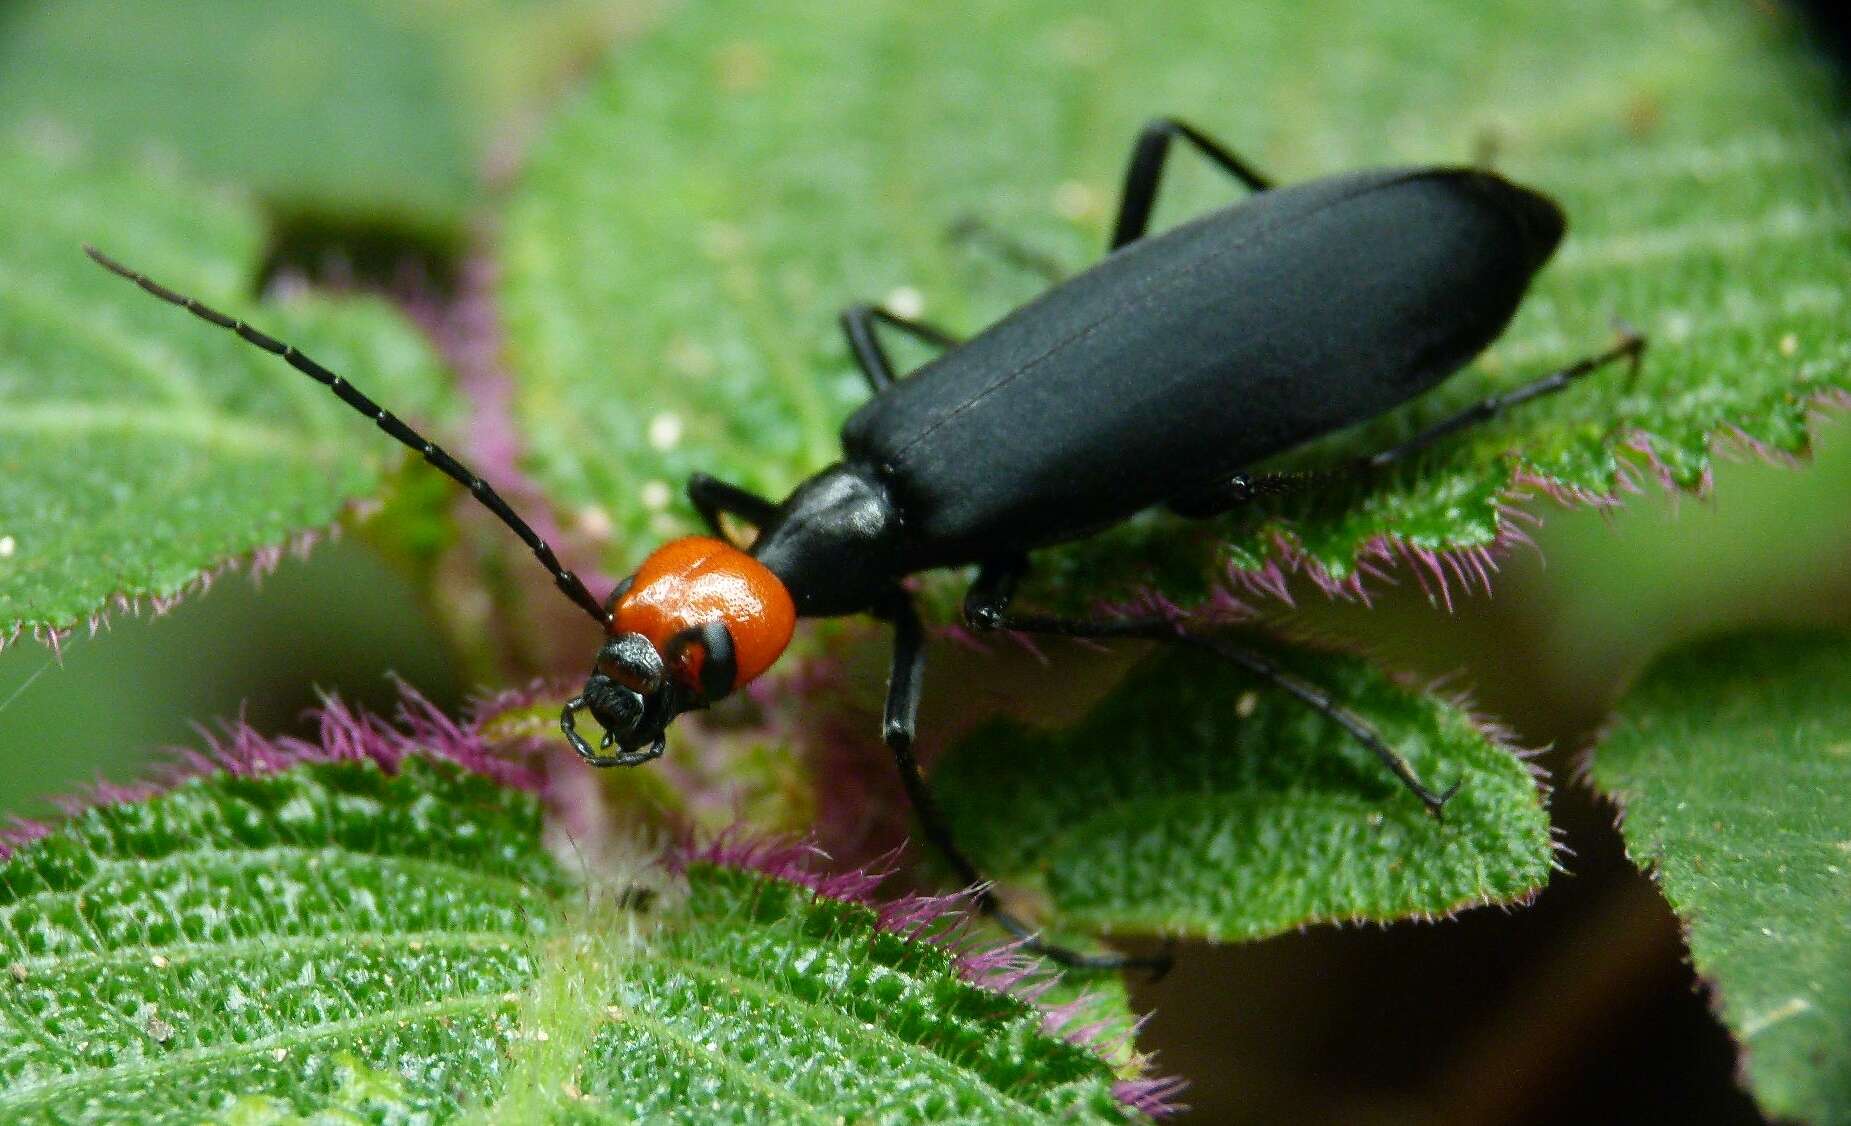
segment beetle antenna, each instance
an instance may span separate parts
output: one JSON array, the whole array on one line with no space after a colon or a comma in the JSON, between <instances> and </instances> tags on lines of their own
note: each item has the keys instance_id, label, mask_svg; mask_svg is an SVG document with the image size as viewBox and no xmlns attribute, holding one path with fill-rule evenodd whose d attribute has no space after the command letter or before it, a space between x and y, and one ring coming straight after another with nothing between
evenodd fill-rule
<instances>
[{"instance_id":1,"label":"beetle antenna","mask_svg":"<svg viewBox=\"0 0 1851 1126\"><path fill-rule=\"evenodd\" d=\"M259 348L283 359L297 370L325 386L350 407L373 420L379 428L463 486L523 541L553 578L561 591L601 625L609 620L609 614L575 574L560 563L550 546L479 476L345 380L295 348L126 267L88 244L83 251L101 267L131 282L153 296L184 309L203 320L230 331Z\"/></svg>"}]
</instances>

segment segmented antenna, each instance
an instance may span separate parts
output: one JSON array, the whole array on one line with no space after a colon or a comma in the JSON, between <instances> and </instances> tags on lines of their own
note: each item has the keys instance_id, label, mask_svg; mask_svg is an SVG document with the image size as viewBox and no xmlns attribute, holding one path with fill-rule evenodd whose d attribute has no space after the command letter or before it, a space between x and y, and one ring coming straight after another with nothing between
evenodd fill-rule
<instances>
[{"instance_id":1,"label":"segmented antenna","mask_svg":"<svg viewBox=\"0 0 1851 1126\"><path fill-rule=\"evenodd\" d=\"M294 348L187 296L174 291L125 266L87 244L83 251L101 267L131 282L153 296L177 306L214 325L232 331L242 339L278 357L327 388L356 411L374 420L380 429L404 445L419 453L426 461L465 487L473 497L509 527L529 548L554 579L560 590L602 625L610 616L577 576L559 562L550 546L500 497L490 485L440 447L423 437L344 379Z\"/></svg>"}]
</instances>

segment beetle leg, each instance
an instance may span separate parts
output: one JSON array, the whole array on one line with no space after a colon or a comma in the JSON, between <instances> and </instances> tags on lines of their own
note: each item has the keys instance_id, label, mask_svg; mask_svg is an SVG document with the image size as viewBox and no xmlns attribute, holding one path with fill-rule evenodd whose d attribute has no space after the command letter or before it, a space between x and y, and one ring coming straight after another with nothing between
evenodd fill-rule
<instances>
[{"instance_id":1,"label":"beetle leg","mask_svg":"<svg viewBox=\"0 0 1851 1126\"><path fill-rule=\"evenodd\" d=\"M1067 619L1038 615L1011 615L1006 610L1019 571L1008 577L993 577L987 566L967 596L965 611L967 623L975 629L996 629L1079 638L1123 638L1187 644L1211 653L1268 682L1338 725L1379 759L1436 817L1459 788L1460 782L1439 793L1423 784L1406 759L1382 738L1367 721L1339 703L1321 688L1284 670L1266 656L1213 635L1189 631L1184 624L1167 618Z\"/></svg>"},{"instance_id":2,"label":"beetle leg","mask_svg":"<svg viewBox=\"0 0 1851 1126\"><path fill-rule=\"evenodd\" d=\"M1211 517L1263 496L1284 494L1329 485L1345 476L1382 469L1400 462L1453 433L1490 420L1522 403L1564 390L1573 383L1622 358L1630 362L1629 387L1637 375L1647 339L1622 321L1616 323L1622 339L1609 350L1583 359L1502 394L1487 397L1430 426L1401 443L1355 461L1347 467L1335 470L1238 474L1167 502L1168 509L1191 520Z\"/></svg>"},{"instance_id":3,"label":"beetle leg","mask_svg":"<svg viewBox=\"0 0 1851 1126\"><path fill-rule=\"evenodd\" d=\"M1060 263L1051 256L1028 246L1020 240L998 229L977 215L965 215L953 223L946 233L946 240L955 245L987 248L1011 266L1036 274L1051 286L1064 280L1066 272Z\"/></svg>"},{"instance_id":4,"label":"beetle leg","mask_svg":"<svg viewBox=\"0 0 1851 1126\"><path fill-rule=\"evenodd\" d=\"M1116 250L1143 237L1147 231L1171 141L1176 138L1187 141L1205 157L1252 191L1261 192L1271 189L1272 183L1211 137L1176 119L1166 117L1150 120L1140 132L1127 167L1120 207L1108 250Z\"/></svg>"},{"instance_id":5,"label":"beetle leg","mask_svg":"<svg viewBox=\"0 0 1851 1126\"><path fill-rule=\"evenodd\" d=\"M1168 501L1166 505L1172 512L1189 519L1207 519L1262 497L1300 491L1315 484L1328 484L1339 475L1331 472L1275 472L1254 474L1237 473L1205 487Z\"/></svg>"},{"instance_id":6,"label":"beetle leg","mask_svg":"<svg viewBox=\"0 0 1851 1126\"><path fill-rule=\"evenodd\" d=\"M904 788L926 839L939 851L960 880L972 888L979 909L1022 942L1022 948L1068 968L1086 970L1148 969L1157 977L1168 970L1172 960L1166 956L1144 958L1121 955L1088 955L1042 941L1034 930L1001 907L989 884L958 846L913 753L925 661L924 634L916 608L904 594L896 591L878 613L894 627L894 649L883 723L883 739L894 756Z\"/></svg>"},{"instance_id":7,"label":"beetle leg","mask_svg":"<svg viewBox=\"0 0 1851 1126\"><path fill-rule=\"evenodd\" d=\"M775 514L778 505L764 497L701 472L694 472L689 478L686 491L690 501L712 531L723 538L728 538L720 518L722 513L736 516L755 526L762 526Z\"/></svg>"},{"instance_id":8,"label":"beetle leg","mask_svg":"<svg viewBox=\"0 0 1851 1126\"><path fill-rule=\"evenodd\" d=\"M1401 461L1452 433L1490 420L1508 409L1533 399L1561 391L1577 381L1618 360L1625 359L1630 362L1632 377L1636 377L1647 342L1645 337L1623 322L1616 322L1621 341L1604 352L1585 358L1502 394L1487 397L1425 429L1403 442L1363 459L1360 466L1370 469L1378 469Z\"/></svg>"},{"instance_id":9,"label":"beetle leg","mask_svg":"<svg viewBox=\"0 0 1851 1126\"><path fill-rule=\"evenodd\" d=\"M856 304L845 308L840 315L840 321L851 350L858 364L877 396L894 383L897 377L878 336L878 324L883 323L902 331L927 344L942 349L953 349L963 343L957 337L931 324L903 317L879 306L868 304Z\"/></svg>"}]
</instances>

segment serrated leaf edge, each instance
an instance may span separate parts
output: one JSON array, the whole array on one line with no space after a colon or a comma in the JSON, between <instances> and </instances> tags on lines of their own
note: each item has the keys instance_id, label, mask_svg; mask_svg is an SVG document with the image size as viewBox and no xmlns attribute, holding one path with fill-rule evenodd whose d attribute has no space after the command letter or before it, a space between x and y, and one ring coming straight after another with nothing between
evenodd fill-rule
<instances>
[{"instance_id":1,"label":"serrated leaf edge","mask_svg":"<svg viewBox=\"0 0 1851 1126\"><path fill-rule=\"evenodd\" d=\"M59 815L49 818L11 817L0 829L0 861L95 807L144 802L201 777L223 774L240 777L271 775L306 763L369 762L393 774L414 754L446 761L506 786L539 793L545 786L544 774L530 757L514 757L488 742L472 724L459 724L407 684L399 681L400 699L393 722L353 708L334 695L323 696L323 705L313 713L318 724L317 739L264 735L243 719L220 723L215 730L199 727L203 748L169 748L166 761L148 779L126 784L99 781L74 794L52 799Z\"/></svg>"},{"instance_id":2,"label":"serrated leaf edge","mask_svg":"<svg viewBox=\"0 0 1851 1126\"><path fill-rule=\"evenodd\" d=\"M1183 1078L1148 1074L1154 1060L1150 1054L1130 1051L1130 1044L1144 1023L1142 1018L1125 1025L1107 1021L1083 1022L1098 1001L1087 993L1059 1006L1043 1006L1040 1001L1061 979L1045 961L1024 952L1021 940L991 946L973 937L970 926L978 919L976 888L938 895L908 893L885 901L874 894L889 875L899 850L867 867L820 871L817 862L828 863L828 856L808 840L757 837L743 830L728 830L704 842L685 841L668 856L671 864L682 869L699 864L739 869L808 890L814 895L869 908L877 928L909 940L928 942L948 951L958 976L971 985L1010 996L1040 1011L1043 1032L1106 1059L1124 1055L1129 1061L1111 1088L1121 1105L1149 1117L1163 1117L1185 1109L1174 1100L1188 1085Z\"/></svg>"},{"instance_id":3,"label":"serrated leaf edge","mask_svg":"<svg viewBox=\"0 0 1851 1126\"><path fill-rule=\"evenodd\" d=\"M1714 488L1712 467L1707 465L1696 482L1681 482L1655 451L1659 438L1648 430L1632 430L1619 437L1611 447L1619 456L1610 486L1604 491L1571 485L1532 468L1519 452L1510 460L1510 482L1493 501L1498 532L1487 544L1426 548L1392 533L1376 534L1358 545L1348 574L1339 575L1309 553L1287 530L1271 525L1264 530L1265 565L1252 569L1231 561L1223 569L1222 580L1200 604L1182 607L1153 587L1139 587L1127 602L1113 604L1110 609L1140 608L1193 618L1206 613L1232 621L1250 621L1263 615L1255 600L1294 604L1289 581L1300 574L1329 599L1370 605L1376 584L1396 585L1395 572L1406 568L1431 604L1452 611L1455 584L1463 594L1490 593L1500 558L1519 546L1535 546L1529 532L1544 519L1529 506L1543 496L1566 508L1614 509L1646 491L1645 481L1655 482L1665 493L1708 499ZM1738 461L1757 461L1785 468L1801 467L1811 458L1811 440L1819 418L1851 411L1851 391L1824 387L1802 398L1810 416L1805 443L1795 451L1779 448L1752 436L1736 422L1725 422L1709 435L1708 454Z\"/></svg>"}]
</instances>

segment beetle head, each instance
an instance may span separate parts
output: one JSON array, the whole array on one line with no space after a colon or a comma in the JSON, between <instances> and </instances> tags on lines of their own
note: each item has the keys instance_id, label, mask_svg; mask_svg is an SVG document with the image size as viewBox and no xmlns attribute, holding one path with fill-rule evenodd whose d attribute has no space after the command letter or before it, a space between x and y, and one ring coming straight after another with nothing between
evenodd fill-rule
<instances>
[{"instance_id":1,"label":"beetle head","mask_svg":"<svg viewBox=\"0 0 1851 1126\"><path fill-rule=\"evenodd\" d=\"M561 717L562 729L580 756L603 765L632 765L660 756L665 746L665 727L691 704L685 689L668 672L666 663L654 644L640 633L628 632L609 637L600 648L582 693L566 704ZM575 713L588 710L604 732L596 754L574 728ZM619 754L605 754L615 745Z\"/></svg>"}]
</instances>

